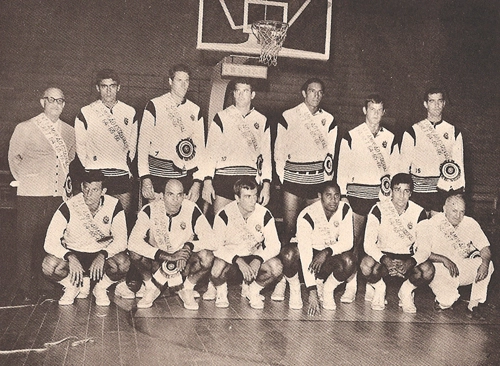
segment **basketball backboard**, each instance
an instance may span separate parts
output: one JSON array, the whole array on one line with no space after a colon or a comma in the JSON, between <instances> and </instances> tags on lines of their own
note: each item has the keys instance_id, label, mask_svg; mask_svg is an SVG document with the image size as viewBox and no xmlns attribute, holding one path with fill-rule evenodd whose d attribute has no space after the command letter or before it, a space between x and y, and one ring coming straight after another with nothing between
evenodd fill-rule
<instances>
[{"instance_id":1,"label":"basketball backboard","mask_svg":"<svg viewBox=\"0 0 500 366\"><path fill-rule=\"evenodd\" d=\"M199 12L197 49L249 55L257 55L261 54L261 48L252 32L251 25L255 22L261 20L272 20L281 21L289 24L287 35L278 56L283 57L317 60L328 60L330 56L330 48L332 13L332 0L285 0L281 1L261 0L199 0Z\"/></svg>"}]
</instances>

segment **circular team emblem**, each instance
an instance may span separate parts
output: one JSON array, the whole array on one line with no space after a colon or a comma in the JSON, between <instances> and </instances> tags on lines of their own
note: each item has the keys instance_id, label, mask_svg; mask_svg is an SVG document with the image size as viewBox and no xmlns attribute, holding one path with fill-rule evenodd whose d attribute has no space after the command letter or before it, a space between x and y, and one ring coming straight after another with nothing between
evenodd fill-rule
<instances>
[{"instance_id":1,"label":"circular team emblem","mask_svg":"<svg viewBox=\"0 0 500 366\"><path fill-rule=\"evenodd\" d=\"M255 228L257 232L261 232L262 228L261 225L257 224L255 227Z\"/></svg>"},{"instance_id":2,"label":"circular team emblem","mask_svg":"<svg viewBox=\"0 0 500 366\"><path fill-rule=\"evenodd\" d=\"M381 192L384 194L382 195L389 196L390 194L390 180L389 175L386 175L381 178Z\"/></svg>"},{"instance_id":3,"label":"circular team emblem","mask_svg":"<svg viewBox=\"0 0 500 366\"><path fill-rule=\"evenodd\" d=\"M453 160L449 160L444 162L443 162L440 167L441 176L446 180L449 181L456 181L460 176L461 175L460 168Z\"/></svg>"},{"instance_id":4,"label":"circular team emblem","mask_svg":"<svg viewBox=\"0 0 500 366\"><path fill-rule=\"evenodd\" d=\"M110 219L109 218L108 216L104 216L103 221L104 224L108 224Z\"/></svg>"},{"instance_id":5,"label":"circular team emblem","mask_svg":"<svg viewBox=\"0 0 500 366\"><path fill-rule=\"evenodd\" d=\"M124 123L126 126L127 124L128 126L129 120L128 118L124 118Z\"/></svg>"},{"instance_id":6,"label":"circular team emblem","mask_svg":"<svg viewBox=\"0 0 500 366\"><path fill-rule=\"evenodd\" d=\"M326 123L326 119L322 119L321 124L322 122L322 124L324 127Z\"/></svg>"},{"instance_id":7,"label":"circular team emblem","mask_svg":"<svg viewBox=\"0 0 500 366\"><path fill-rule=\"evenodd\" d=\"M387 148L387 141L383 141L382 144L382 145L384 149Z\"/></svg>"},{"instance_id":8,"label":"circular team emblem","mask_svg":"<svg viewBox=\"0 0 500 366\"><path fill-rule=\"evenodd\" d=\"M332 154L328 153L324 161L324 169L327 175L332 175L333 171L333 158Z\"/></svg>"},{"instance_id":9,"label":"circular team emblem","mask_svg":"<svg viewBox=\"0 0 500 366\"><path fill-rule=\"evenodd\" d=\"M411 222L409 222L407 226L410 231L413 227L413 226Z\"/></svg>"},{"instance_id":10,"label":"circular team emblem","mask_svg":"<svg viewBox=\"0 0 500 366\"><path fill-rule=\"evenodd\" d=\"M338 221L334 221L334 226L337 227L339 226L339 222Z\"/></svg>"},{"instance_id":11,"label":"circular team emblem","mask_svg":"<svg viewBox=\"0 0 500 366\"><path fill-rule=\"evenodd\" d=\"M262 154L261 156L260 154L257 159L256 165L257 169L257 172L260 177L262 175L263 159Z\"/></svg>"},{"instance_id":12,"label":"circular team emblem","mask_svg":"<svg viewBox=\"0 0 500 366\"><path fill-rule=\"evenodd\" d=\"M193 142L191 138L187 138L182 140L177 144L176 149L178 156L182 159L186 161L193 159L196 153L196 150L195 152L196 147Z\"/></svg>"},{"instance_id":13,"label":"circular team emblem","mask_svg":"<svg viewBox=\"0 0 500 366\"><path fill-rule=\"evenodd\" d=\"M449 136L447 132L446 133L445 132L443 136L445 139L449 139Z\"/></svg>"},{"instance_id":14,"label":"circular team emblem","mask_svg":"<svg viewBox=\"0 0 500 366\"><path fill-rule=\"evenodd\" d=\"M68 198L72 196L73 186L71 177L68 173L66 180L64 184L64 188L66 193L66 195Z\"/></svg>"},{"instance_id":15,"label":"circular team emblem","mask_svg":"<svg viewBox=\"0 0 500 366\"><path fill-rule=\"evenodd\" d=\"M177 267L176 262L172 261L166 261L162 263L162 268L167 275L172 275L177 273L178 272L178 268Z\"/></svg>"},{"instance_id":16,"label":"circular team emblem","mask_svg":"<svg viewBox=\"0 0 500 366\"><path fill-rule=\"evenodd\" d=\"M257 129L258 130L260 126L259 123L256 122L254 125L255 129Z\"/></svg>"},{"instance_id":17,"label":"circular team emblem","mask_svg":"<svg viewBox=\"0 0 500 366\"><path fill-rule=\"evenodd\" d=\"M181 222L180 225L181 229L184 230L186 229L186 223L185 222Z\"/></svg>"}]
</instances>

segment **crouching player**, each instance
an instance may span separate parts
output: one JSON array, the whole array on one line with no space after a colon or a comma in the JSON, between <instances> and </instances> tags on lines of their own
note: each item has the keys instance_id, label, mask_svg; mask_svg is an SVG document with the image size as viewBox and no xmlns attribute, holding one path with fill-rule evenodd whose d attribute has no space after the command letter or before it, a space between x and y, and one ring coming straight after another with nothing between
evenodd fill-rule
<instances>
[{"instance_id":1,"label":"crouching player","mask_svg":"<svg viewBox=\"0 0 500 366\"><path fill-rule=\"evenodd\" d=\"M340 201L340 187L333 181L325 181L320 187L319 200L304 209L298 216L296 237L298 242L297 246L288 246L282 249L281 256L283 263L285 275L289 278L290 286L290 309L302 309L302 304L299 279L297 273L301 264L302 266L304 281L309 293L308 315L317 315L320 310L320 300L324 309L335 310L334 291L338 285L352 277L356 270L355 261L352 253L353 241L352 210L348 204Z\"/></svg>"},{"instance_id":2,"label":"crouching player","mask_svg":"<svg viewBox=\"0 0 500 366\"><path fill-rule=\"evenodd\" d=\"M240 271L243 276L242 295L248 297L251 308L260 309L264 308L264 302L260 293L263 288L277 280L282 274L282 265L280 260L277 256L281 247L277 232L274 219L269 210L257 203L258 195L257 183L251 178L244 178L237 181L234 186L235 200L224 207L216 216L214 220L214 232L218 247L214 252L215 258L211 273L211 279L216 289L216 299L215 303L217 307L224 308L229 306L227 283L228 278L237 275L236 270Z\"/></svg>"},{"instance_id":3,"label":"crouching player","mask_svg":"<svg viewBox=\"0 0 500 366\"><path fill-rule=\"evenodd\" d=\"M422 207L409 200L413 190L413 182L410 174L398 173L391 180L391 200L387 199L377 203L371 210L368 216L365 234L364 249L367 254L363 259L360 266L363 274L368 280L366 285L365 300L370 301L372 310L385 310L386 284L383 277L390 276L396 276L405 279L398 294L403 311L407 313L415 313L414 296L413 292L417 286L428 284L434 276L434 265L427 259L429 254L415 246L417 224L421 221L426 219L426 213Z\"/></svg>"},{"instance_id":4,"label":"crouching player","mask_svg":"<svg viewBox=\"0 0 500 366\"><path fill-rule=\"evenodd\" d=\"M47 253L42 265L43 273L52 280L58 282L64 286L64 293L59 301L59 305L71 305L76 297L81 298L86 298L90 291L90 279L96 282L93 292L98 306L108 306L110 302L107 292L107 288L125 276L129 268L130 262L125 252L127 245L127 232L125 215L121 205L116 198L106 195L106 189L102 187L104 176L100 171L90 171L84 175L81 186L82 192L73 197L59 207L53 217L48 229L45 241L44 248Z\"/></svg>"},{"instance_id":5,"label":"crouching player","mask_svg":"<svg viewBox=\"0 0 500 366\"><path fill-rule=\"evenodd\" d=\"M136 223L131 233L128 247L132 261L141 274L145 289L144 294L137 304L137 308L149 308L160 294L162 289L166 284L170 287L175 287L183 284L183 288L178 293L186 309L197 310L199 306L195 299L194 287L200 278L210 270L213 262L213 233L209 223L196 204L186 199L183 184L178 180L172 179L167 181L162 200L156 200L143 207L138 215ZM120 286L119 292L125 297L133 297L125 295L130 291L124 282Z\"/></svg>"}]
</instances>

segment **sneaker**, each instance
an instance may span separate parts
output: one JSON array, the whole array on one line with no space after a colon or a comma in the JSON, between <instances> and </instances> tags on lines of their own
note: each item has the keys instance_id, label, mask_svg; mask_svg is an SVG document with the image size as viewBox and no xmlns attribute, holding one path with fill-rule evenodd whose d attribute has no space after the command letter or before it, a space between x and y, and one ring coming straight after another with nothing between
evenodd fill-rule
<instances>
[{"instance_id":1,"label":"sneaker","mask_svg":"<svg viewBox=\"0 0 500 366\"><path fill-rule=\"evenodd\" d=\"M294 286L290 285L290 291L289 308L294 310L298 310L302 309L303 305L301 294L301 292L300 283L298 286Z\"/></svg>"},{"instance_id":2,"label":"sneaker","mask_svg":"<svg viewBox=\"0 0 500 366\"><path fill-rule=\"evenodd\" d=\"M437 300L435 300L434 305L434 310L438 312L440 312L448 310L453 310L453 305L449 306L444 306L440 304Z\"/></svg>"},{"instance_id":3,"label":"sneaker","mask_svg":"<svg viewBox=\"0 0 500 366\"><path fill-rule=\"evenodd\" d=\"M201 296L199 292L195 290L193 290L193 295L195 299L198 298L202 297Z\"/></svg>"},{"instance_id":4,"label":"sneaker","mask_svg":"<svg viewBox=\"0 0 500 366\"><path fill-rule=\"evenodd\" d=\"M372 284L367 282L366 284L365 295L365 301L370 302L372 301L375 293L375 290Z\"/></svg>"},{"instance_id":5,"label":"sneaker","mask_svg":"<svg viewBox=\"0 0 500 366\"><path fill-rule=\"evenodd\" d=\"M94 287L93 291L93 295L95 296L96 305L101 306L108 306L110 305L110 301L109 297L107 293L107 288L102 287L104 286L99 286L99 281Z\"/></svg>"},{"instance_id":6,"label":"sneaker","mask_svg":"<svg viewBox=\"0 0 500 366\"><path fill-rule=\"evenodd\" d=\"M83 283L81 287L80 286L80 291L76 298L80 299L84 299L88 297L90 293L90 278L88 277L83 277Z\"/></svg>"},{"instance_id":7,"label":"sneaker","mask_svg":"<svg viewBox=\"0 0 500 366\"><path fill-rule=\"evenodd\" d=\"M217 291L215 287L211 281L209 281L208 286L206 292L202 295L203 300L207 301L211 301L216 299L217 293ZM227 298L227 295L226 296Z\"/></svg>"},{"instance_id":8,"label":"sneaker","mask_svg":"<svg viewBox=\"0 0 500 366\"><path fill-rule=\"evenodd\" d=\"M135 293L135 297L138 298L143 298L145 293L145 286L146 285L142 284L139 290Z\"/></svg>"},{"instance_id":9,"label":"sneaker","mask_svg":"<svg viewBox=\"0 0 500 366\"><path fill-rule=\"evenodd\" d=\"M248 298L246 299L250 300L249 295L249 286L246 282L242 282L241 287L241 297ZM260 294L261 299L263 300L265 299L264 295Z\"/></svg>"},{"instance_id":10,"label":"sneaker","mask_svg":"<svg viewBox=\"0 0 500 366\"><path fill-rule=\"evenodd\" d=\"M336 310L336 306L335 299L332 297L327 296L323 301L322 303L322 307L327 310Z\"/></svg>"},{"instance_id":11,"label":"sneaker","mask_svg":"<svg viewBox=\"0 0 500 366\"><path fill-rule=\"evenodd\" d=\"M263 309L264 307L264 302L261 295L260 294L260 288L256 286L249 286L248 297L250 304L251 307L255 309Z\"/></svg>"},{"instance_id":12,"label":"sneaker","mask_svg":"<svg viewBox=\"0 0 500 366\"><path fill-rule=\"evenodd\" d=\"M229 304L227 296L228 294L227 289L227 285L220 285L216 290L216 294L215 303L216 307L221 308L225 308L229 307Z\"/></svg>"},{"instance_id":13,"label":"sneaker","mask_svg":"<svg viewBox=\"0 0 500 366\"><path fill-rule=\"evenodd\" d=\"M384 283L382 279L381 282L383 283L376 285L375 291L371 304L371 309L374 310L384 310L385 308L385 302L386 286L385 281Z\"/></svg>"},{"instance_id":14,"label":"sneaker","mask_svg":"<svg viewBox=\"0 0 500 366\"><path fill-rule=\"evenodd\" d=\"M138 302L137 304L137 308L143 309L152 307L153 303L158 297L161 293L160 289L159 289L154 285L152 285L151 288L145 288L144 295Z\"/></svg>"},{"instance_id":15,"label":"sneaker","mask_svg":"<svg viewBox=\"0 0 500 366\"><path fill-rule=\"evenodd\" d=\"M284 301L285 297L286 286L286 282L287 282L285 277L283 277L276 285L274 290L270 298L274 301Z\"/></svg>"},{"instance_id":16,"label":"sneaker","mask_svg":"<svg viewBox=\"0 0 500 366\"><path fill-rule=\"evenodd\" d=\"M484 321L486 318L483 312L479 306L476 306L471 309L467 308L466 311L466 316L468 319Z\"/></svg>"},{"instance_id":17,"label":"sneaker","mask_svg":"<svg viewBox=\"0 0 500 366\"><path fill-rule=\"evenodd\" d=\"M405 286L404 282L398 293L398 296L400 300L399 302L399 306L403 308L403 312L413 314L417 312L417 310L414 304L414 293L413 289L409 286Z\"/></svg>"},{"instance_id":18,"label":"sneaker","mask_svg":"<svg viewBox=\"0 0 500 366\"><path fill-rule=\"evenodd\" d=\"M74 299L76 298L80 291L80 288L76 286L72 285L69 286L64 288L64 293L60 299L58 300L59 305L71 305L74 303Z\"/></svg>"},{"instance_id":19,"label":"sneaker","mask_svg":"<svg viewBox=\"0 0 500 366\"><path fill-rule=\"evenodd\" d=\"M178 294L180 298L183 302L185 308L189 310L198 310L199 306L195 299L194 294L194 290L189 290L184 288L178 292Z\"/></svg>"},{"instance_id":20,"label":"sneaker","mask_svg":"<svg viewBox=\"0 0 500 366\"><path fill-rule=\"evenodd\" d=\"M134 292L130 290L130 289L125 281L119 282L115 289L115 296L118 296L125 299L135 299L136 296Z\"/></svg>"}]
</instances>

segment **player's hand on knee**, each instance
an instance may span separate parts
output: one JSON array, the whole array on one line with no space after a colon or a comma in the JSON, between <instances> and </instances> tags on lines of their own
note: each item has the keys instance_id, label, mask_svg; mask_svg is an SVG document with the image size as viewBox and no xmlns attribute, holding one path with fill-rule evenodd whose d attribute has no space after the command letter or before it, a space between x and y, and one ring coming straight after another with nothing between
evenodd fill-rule
<instances>
[{"instance_id":1,"label":"player's hand on knee","mask_svg":"<svg viewBox=\"0 0 500 366\"><path fill-rule=\"evenodd\" d=\"M250 263L249 265L252 270L253 274L253 278L256 279L261 266L261 262L257 259L253 259Z\"/></svg>"},{"instance_id":2,"label":"player's hand on knee","mask_svg":"<svg viewBox=\"0 0 500 366\"><path fill-rule=\"evenodd\" d=\"M255 279L254 274L252 269L243 259L239 258L235 261L238 266L243 276L243 279L247 282L251 282Z\"/></svg>"},{"instance_id":3,"label":"player's hand on knee","mask_svg":"<svg viewBox=\"0 0 500 366\"><path fill-rule=\"evenodd\" d=\"M321 311L320 308L320 304L316 289L309 292L309 298L308 303L309 301L307 313L310 317L311 316L319 315Z\"/></svg>"},{"instance_id":4,"label":"player's hand on knee","mask_svg":"<svg viewBox=\"0 0 500 366\"><path fill-rule=\"evenodd\" d=\"M314 257L310 264L308 269L311 273L315 274L319 273L322 267L328 256L328 252L325 250L323 250L315 256Z\"/></svg>"},{"instance_id":5,"label":"player's hand on knee","mask_svg":"<svg viewBox=\"0 0 500 366\"><path fill-rule=\"evenodd\" d=\"M71 282L74 286L80 286L83 282L84 271L82 266L76 255L72 254L71 253L68 257L69 265L69 274Z\"/></svg>"},{"instance_id":6,"label":"player's hand on knee","mask_svg":"<svg viewBox=\"0 0 500 366\"><path fill-rule=\"evenodd\" d=\"M443 262L443 265L448 269L450 274L452 277L456 277L459 275L459 271L457 266L454 262L447 258L445 258Z\"/></svg>"},{"instance_id":7,"label":"player's hand on knee","mask_svg":"<svg viewBox=\"0 0 500 366\"><path fill-rule=\"evenodd\" d=\"M482 262L480 266L478 268L476 277L475 282L478 282L485 279L487 277L489 268L489 264Z\"/></svg>"},{"instance_id":8,"label":"player's hand on knee","mask_svg":"<svg viewBox=\"0 0 500 366\"><path fill-rule=\"evenodd\" d=\"M153 185L150 178L144 178L142 182L142 187L141 189L143 197L150 200L154 200L155 198L155 193L153 187Z\"/></svg>"},{"instance_id":9,"label":"player's hand on knee","mask_svg":"<svg viewBox=\"0 0 500 366\"><path fill-rule=\"evenodd\" d=\"M98 281L103 277L104 273L104 266L105 260L104 256L101 252L93 261L89 269L90 273L90 278L95 281Z\"/></svg>"}]
</instances>

